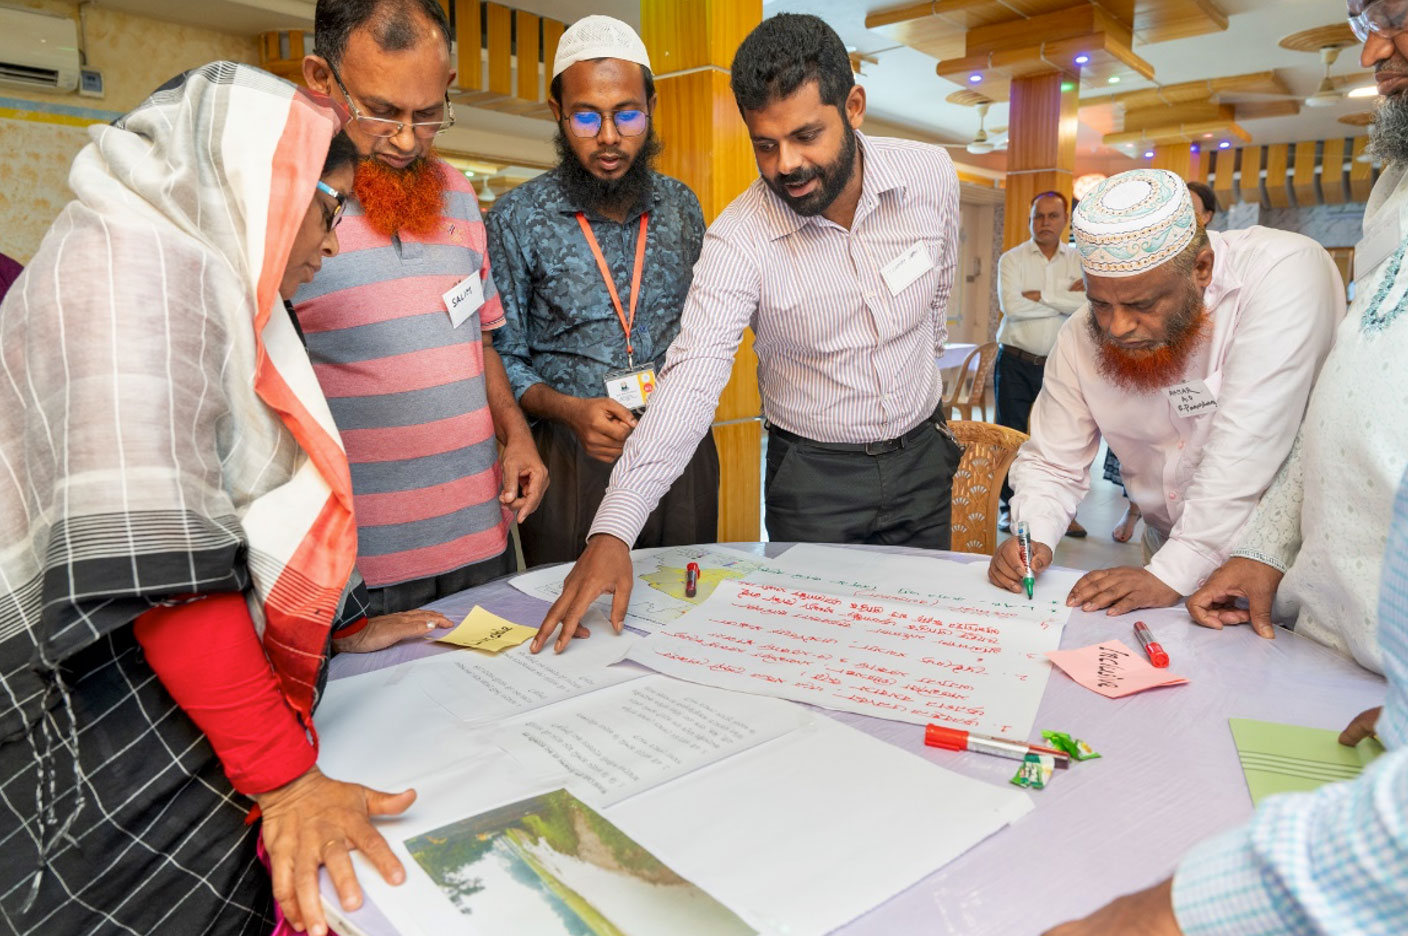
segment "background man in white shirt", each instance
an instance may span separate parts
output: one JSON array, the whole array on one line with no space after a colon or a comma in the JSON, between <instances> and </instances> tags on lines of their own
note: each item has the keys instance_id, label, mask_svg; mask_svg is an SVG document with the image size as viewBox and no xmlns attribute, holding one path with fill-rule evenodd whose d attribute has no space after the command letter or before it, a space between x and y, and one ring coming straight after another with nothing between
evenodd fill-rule
<instances>
[{"instance_id":1,"label":"background man in white shirt","mask_svg":"<svg viewBox=\"0 0 1408 936\"><path fill-rule=\"evenodd\" d=\"M1061 193L1052 191L1039 194L1031 202L1029 224L1031 239L1004 253L999 260L999 300L1003 318L996 337L1000 345L995 369L996 423L1028 433L1031 409L1041 389L1043 370L1058 333L1069 317L1085 303L1084 288L1078 251L1062 237L1069 219L1067 199ZM1013 491L1004 481L1002 502L1004 513ZM1073 520L1067 534L1082 537L1086 531ZM1001 524L1007 530L1006 517Z\"/></svg>"},{"instance_id":2,"label":"background man in white shirt","mask_svg":"<svg viewBox=\"0 0 1408 936\"><path fill-rule=\"evenodd\" d=\"M1309 394L1345 309L1343 284L1327 251L1303 235L1257 227L1228 233L1208 232L1198 223L1184 180L1165 170L1141 169L1111 177L1081 201L1073 222L1090 301L1058 336L1032 416L1033 434L1012 468L1012 521L1031 524L1034 572L1050 565L1052 550L1089 487L1089 468L1103 436L1116 454L1131 498L1144 509L1146 566L1095 570L1077 582L1067 604L1119 614L1140 608L1168 606L1196 590L1225 559L1291 447ZM1000 547L990 566L991 581L1012 591L1021 591L1021 570L1014 541Z\"/></svg>"}]
</instances>

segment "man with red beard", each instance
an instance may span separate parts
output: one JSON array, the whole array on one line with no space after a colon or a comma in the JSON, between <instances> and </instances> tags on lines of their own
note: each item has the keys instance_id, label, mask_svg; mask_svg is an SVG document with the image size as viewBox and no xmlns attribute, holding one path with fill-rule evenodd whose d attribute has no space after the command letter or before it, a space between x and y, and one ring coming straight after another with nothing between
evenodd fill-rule
<instances>
[{"instance_id":1,"label":"man with red beard","mask_svg":"<svg viewBox=\"0 0 1408 936\"><path fill-rule=\"evenodd\" d=\"M363 156L340 231L343 253L326 261L318 278L294 297L312 361L342 436L351 467L358 532L358 569L369 587L373 615L407 613L435 626L449 625L441 615L413 609L513 570L506 534L508 517L526 518L539 504L548 476L488 334L503 323L503 310L490 273L485 231L474 191L462 174L435 157L434 136L452 125L450 27L438 0L318 0L315 16L315 53L303 61L307 85L328 95L347 117L346 132Z\"/></svg>"},{"instance_id":2,"label":"man with red beard","mask_svg":"<svg viewBox=\"0 0 1408 936\"><path fill-rule=\"evenodd\" d=\"M1080 203L1071 222L1084 268L1088 305L1073 316L1057 338L1032 415L1032 436L1011 469L1012 521L1030 524L1033 572L1038 574L1052 563L1052 552L1089 487L1089 470L1102 436L1119 459L1126 488L1145 519L1144 566L1098 570L1083 576L1067 597L1067 605L1118 614L1141 608L1170 606L1191 593L1224 561L1295 439L1309 393L1346 306L1343 283L1327 251L1305 236L1257 227L1223 234L1206 231L1198 221L1186 184L1165 170L1139 169L1108 178ZM1022 567L1015 539L1001 545L989 566L990 580L1014 593L1022 590Z\"/></svg>"}]
</instances>

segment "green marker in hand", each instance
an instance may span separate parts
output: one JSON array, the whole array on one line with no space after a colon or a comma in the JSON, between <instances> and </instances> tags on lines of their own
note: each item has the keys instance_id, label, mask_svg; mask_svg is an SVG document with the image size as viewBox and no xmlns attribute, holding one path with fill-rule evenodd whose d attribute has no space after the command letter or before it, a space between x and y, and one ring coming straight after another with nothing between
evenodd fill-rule
<instances>
[{"instance_id":1,"label":"green marker in hand","mask_svg":"<svg viewBox=\"0 0 1408 936\"><path fill-rule=\"evenodd\" d=\"M1017 524L1016 533L1023 570L1023 583L1029 600L1033 599L1035 581L1031 561L1032 556L1030 534L1028 524L1024 521Z\"/></svg>"}]
</instances>

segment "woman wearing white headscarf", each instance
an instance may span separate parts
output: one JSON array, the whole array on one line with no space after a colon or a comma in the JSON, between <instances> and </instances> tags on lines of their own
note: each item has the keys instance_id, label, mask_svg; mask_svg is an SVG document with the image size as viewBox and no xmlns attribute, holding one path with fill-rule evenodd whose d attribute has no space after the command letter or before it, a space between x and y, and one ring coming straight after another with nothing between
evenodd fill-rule
<instances>
[{"instance_id":1,"label":"woman wearing white headscarf","mask_svg":"<svg viewBox=\"0 0 1408 936\"><path fill-rule=\"evenodd\" d=\"M406 808L414 794L391 796L321 776L312 714L334 628L366 626L351 596L356 536L347 459L295 327L282 302L337 249L333 228L353 172L350 146L328 146L338 128L334 113L287 83L249 67L218 62L175 79L114 125L95 128L68 179L77 198L66 207L0 308L0 798L0 916L15 933L267 933L275 919L269 879L255 858L259 827L245 825L251 798L259 805L279 902L295 924L321 932L315 873L325 862L350 906L358 899L347 850L361 847L390 880L402 872L368 817Z\"/></svg>"}]
</instances>

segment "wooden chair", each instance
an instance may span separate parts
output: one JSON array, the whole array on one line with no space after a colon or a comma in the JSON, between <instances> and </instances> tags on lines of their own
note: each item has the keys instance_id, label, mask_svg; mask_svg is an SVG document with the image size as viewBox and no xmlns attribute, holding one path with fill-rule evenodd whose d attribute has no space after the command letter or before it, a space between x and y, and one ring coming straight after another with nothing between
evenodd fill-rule
<instances>
[{"instance_id":1,"label":"wooden chair","mask_svg":"<svg viewBox=\"0 0 1408 936\"><path fill-rule=\"evenodd\" d=\"M956 378L949 390L951 394L943 402L947 416L973 420L973 409L977 409L981 418L986 416L986 390L990 381L998 349L997 342L987 342L970 353L958 370ZM969 381L969 371L976 357L977 363Z\"/></svg>"},{"instance_id":2,"label":"wooden chair","mask_svg":"<svg viewBox=\"0 0 1408 936\"><path fill-rule=\"evenodd\" d=\"M952 551L992 555L997 545L997 528L1001 490L1009 468L1028 435L1003 426L976 421L953 421L948 425L965 449L952 483L951 547Z\"/></svg>"}]
</instances>

